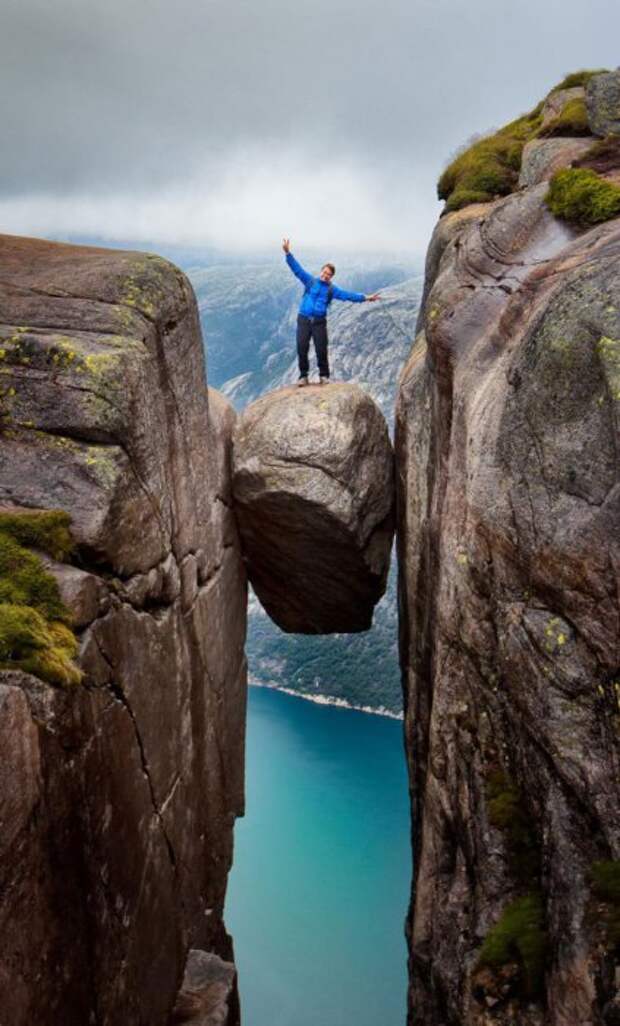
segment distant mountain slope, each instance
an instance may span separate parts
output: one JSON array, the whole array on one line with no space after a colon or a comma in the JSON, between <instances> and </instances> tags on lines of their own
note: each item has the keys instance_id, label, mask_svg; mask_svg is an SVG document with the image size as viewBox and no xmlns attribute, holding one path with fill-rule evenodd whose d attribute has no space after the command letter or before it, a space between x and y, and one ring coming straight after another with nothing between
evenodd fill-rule
<instances>
[{"instance_id":1,"label":"distant mountain slope","mask_svg":"<svg viewBox=\"0 0 620 1026\"><path fill-rule=\"evenodd\" d=\"M188 271L197 294L207 351L209 382L229 396L239 409L261 394L296 379L295 321L302 288L285 266L251 265L193 268ZM309 636L284 634L274 625L253 598L249 609L247 651L251 678L260 683L271 683L313 696L325 695L346 700L351 704L399 712L402 706L397 647L396 575L392 571L386 595L375 611L373 630L357 635ZM357 382L370 393L382 409L391 429L398 376L412 345L423 283L422 274L400 266L355 267L348 275L338 275L339 285L366 293L381 288L382 302L372 304L333 303L329 314L330 359L333 378ZM311 353L311 375L316 377L314 357Z\"/></svg>"}]
</instances>

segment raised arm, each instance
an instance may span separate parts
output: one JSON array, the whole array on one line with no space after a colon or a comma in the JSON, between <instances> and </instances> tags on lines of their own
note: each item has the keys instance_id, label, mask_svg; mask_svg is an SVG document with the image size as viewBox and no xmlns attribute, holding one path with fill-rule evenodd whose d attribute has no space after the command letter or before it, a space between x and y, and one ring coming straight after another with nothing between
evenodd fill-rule
<instances>
[{"instance_id":1,"label":"raised arm","mask_svg":"<svg viewBox=\"0 0 620 1026\"><path fill-rule=\"evenodd\" d=\"M367 295L359 293L343 290L336 286L332 286L332 292L333 298L346 301L355 302L373 302L377 301L382 297L377 293Z\"/></svg>"},{"instance_id":2,"label":"raised arm","mask_svg":"<svg viewBox=\"0 0 620 1026\"><path fill-rule=\"evenodd\" d=\"M367 297L364 294L345 290L334 285L332 288L332 295L334 299L353 302L365 302Z\"/></svg>"},{"instance_id":3,"label":"raised arm","mask_svg":"<svg viewBox=\"0 0 620 1026\"><path fill-rule=\"evenodd\" d=\"M294 257L290 251L289 239L283 239L283 247L286 257L286 261L290 269L303 284L307 285L313 280L313 276L308 273L298 262Z\"/></svg>"}]
</instances>

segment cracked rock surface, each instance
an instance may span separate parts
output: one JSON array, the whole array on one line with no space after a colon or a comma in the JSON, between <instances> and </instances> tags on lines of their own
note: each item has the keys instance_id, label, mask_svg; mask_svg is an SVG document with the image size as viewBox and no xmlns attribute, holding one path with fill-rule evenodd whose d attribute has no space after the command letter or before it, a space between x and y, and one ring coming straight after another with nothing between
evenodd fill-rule
<instances>
[{"instance_id":1,"label":"cracked rock surface","mask_svg":"<svg viewBox=\"0 0 620 1026\"><path fill-rule=\"evenodd\" d=\"M225 399L206 387L200 330L192 288L177 268L155 256L0 236L0 359L1 383L0 505L69 511L76 548L71 566L47 563L74 618L85 682L72 690L58 690L18 671L0 673L0 730L5 757L0 768L0 809L4 831L0 848L0 987L2 1015L13 1024L91 1023L95 1026L167 1026L190 948L230 959L231 950L222 917L234 819L243 809L246 580L230 498L230 455L235 413Z\"/></svg>"},{"instance_id":2,"label":"cracked rock surface","mask_svg":"<svg viewBox=\"0 0 620 1026\"><path fill-rule=\"evenodd\" d=\"M479 204L441 218L429 250L425 299L417 341L402 375L397 410L396 451L405 728L413 801L415 878L408 927L410 950L410 1021L425 1026L509 1024L559 1026L615 1023L619 974L603 924L605 913L592 889L592 866L620 859L620 773L618 685L620 674L620 488L618 479L620 375L620 218L581 232L553 218L544 205L544 183L489 204ZM511 903L526 896L541 902L545 949L542 989L528 994L516 946L502 968L478 965L482 944Z\"/></svg>"},{"instance_id":3,"label":"cracked rock surface","mask_svg":"<svg viewBox=\"0 0 620 1026\"><path fill-rule=\"evenodd\" d=\"M384 416L369 396L356 385L337 383L321 386L289 387L267 394L246 408L236 424L233 448L233 489L235 508L250 580L266 612L284 631L315 634L362 631L370 628L374 606L385 590L393 532L393 466L392 449Z\"/></svg>"}]
</instances>

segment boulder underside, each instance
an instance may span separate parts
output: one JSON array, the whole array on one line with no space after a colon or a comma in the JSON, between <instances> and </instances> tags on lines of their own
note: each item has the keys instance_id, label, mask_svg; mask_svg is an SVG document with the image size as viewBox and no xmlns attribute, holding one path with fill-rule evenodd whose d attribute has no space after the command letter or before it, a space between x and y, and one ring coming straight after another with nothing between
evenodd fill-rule
<instances>
[{"instance_id":1,"label":"boulder underside","mask_svg":"<svg viewBox=\"0 0 620 1026\"><path fill-rule=\"evenodd\" d=\"M263 607L284 631L313 634L362 631L370 628L374 606L385 590L393 532L393 485L392 450L384 418L370 397L355 385L339 384L280 389L257 400L241 414L235 431L233 451L233 497L249 578Z\"/></svg>"}]
</instances>

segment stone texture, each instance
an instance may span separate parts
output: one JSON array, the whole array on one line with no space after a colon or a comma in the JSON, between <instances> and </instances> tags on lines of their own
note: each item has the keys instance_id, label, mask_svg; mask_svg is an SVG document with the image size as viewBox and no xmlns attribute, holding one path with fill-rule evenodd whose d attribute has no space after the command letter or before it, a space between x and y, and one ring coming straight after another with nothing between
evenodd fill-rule
<instances>
[{"instance_id":1,"label":"stone texture","mask_svg":"<svg viewBox=\"0 0 620 1026\"><path fill-rule=\"evenodd\" d=\"M562 112L567 103L577 99L583 98L585 94L585 90L583 86L576 86L567 89L559 90L550 93L545 100L542 111L542 120L541 129L544 131Z\"/></svg>"},{"instance_id":2,"label":"stone texture","mask_svg":"<svg viewBox=\"0 0 620 1026\"><path fill-rule=\"evenodd\" d=\"M594 141L593 136L578 138L566 138L536 139L529 142L524 146L518 187L529 187L550 179L556 171L562 168L571 166L572 162L583 156L591 147Z\"/></svg>"},{"instance_id":3,"label":"stone texture","mask_svg":"<svg viewBox=\"0 0 620 1026\"><path fill-rule=\"evenodd\" d=\"M430 246L426 295L417 341L402 375L397 409L396 450L402 665L405 700L405 730L411 778L415 876L408 930L410 949L410 1021L423 1026L509 1024L559 1026L603 1022L603 1010L618 1000L612 955L602 936L588 874L592 861L620 858L620 815L617 681L620 666L618 424L620 348L620 218L579 234L548 214L542 184L487 205L464 218L442 217ZM476 969L481 943L508 904L527 889L542 892L550 949L546 972L546 1000L523 1001L518 997L519 965L507 966L503 981ZM519 878L508 832L493 824L488 803L490 778L499 771L514 783L537 846L537 867L526 884Z\"/></svg>"},{"instance_id":4,"label":"stone texture","mask_svg":"<svg viewBox=\"0 0 620 1026\"><path fill-rule=\"evenodd\" d=\"M0 457L0 503L67 510L71 514L76 548L72 566L51 565L78 629L84 685L63 693L22 674L2 674L8 688L0 710L0 728L19 738L0 774L0 791L16 839L0 861L3 901L0 912L1 1009L12 1025L96 1022L100 1026L166 1026L191 947L230 957L222 913L235 816L243 810L246 579L230 499L230 454L234 413L227 402L206 388L201 339L193 291L179 269L154 256L1 236L0 359L3 429Z\"/></svg>"},{"instance_id":5,"label":"stone texture","mask_svg":"<svg viewBox=\"0 0 620 1026\"><path fill-rule=\"evenodd\" d=\"M593 133L600 136L615 135L620 135L620 69L594 76L589 80L586 90L586 103L590 127Z\"/></svg>"},{"instance_id":6,"label":"stone texture","mask_svg":"<svg viewBox=\"0 0 620 1026\"><path fill-rule=\"evenodd\" d=\"M182 985L171 1020L171 1026L227 1026L238 1021L238 1001L236 987L236 972L234 964L224 961L216 955L197 950L190 950L188 957Z\"/></svg>"},{"instance_id":7,"label":"stone texture","mask_svg":"<svg viewBox=\"0 0 620 1026\"><path fill-rule=\"evenodd\" d=\"M302 388L283 388L252 403L240 416L234 437L233 495L250 581L267 613L284 631L304 633L354 632L370 628L374 606L385 589L393 531L393 484L392 451L384 416L368 395L355 385L341 383Z\"/></svg>"}]
</instances>

